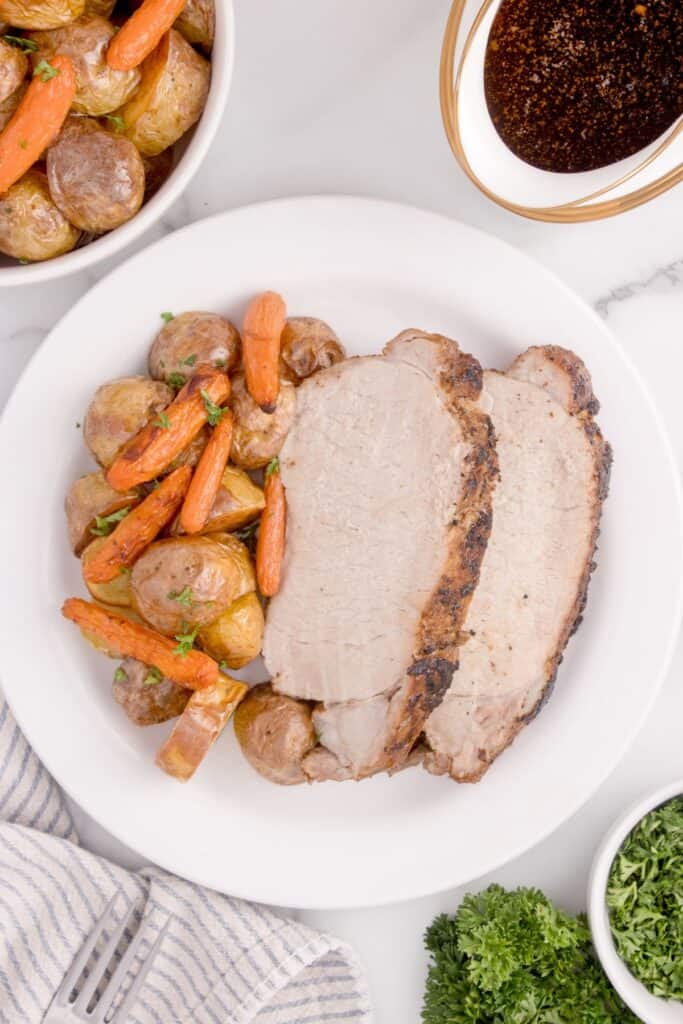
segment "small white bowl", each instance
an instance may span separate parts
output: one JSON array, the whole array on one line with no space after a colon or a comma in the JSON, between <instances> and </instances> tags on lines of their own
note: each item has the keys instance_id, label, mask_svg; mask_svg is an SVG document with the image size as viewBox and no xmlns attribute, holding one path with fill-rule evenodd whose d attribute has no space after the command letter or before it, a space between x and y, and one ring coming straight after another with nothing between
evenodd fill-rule
<instances>
[{"instance_id":1,"label":"small white bowl","mask_svg":"<svg viewBox=\"0 0 683 1024\"><path fill-rule=\"evenodd\" d=\"M187 144L178 162L164 184L133 218L109 233L82 247L50 260L20 266L0 254L0 288L38 283L57 278L85 269L125 248L162 217L165 212L181 195L198 169L217 132L225 110L230 89L234 60L234 13L232 0L216 0L215 40L211 57L212 65L211 81L206 104L200 120L190 134Z\"/></svg>"},{"instance_id":2,"label":"small white bowl","mask_svg":"<svg viewBox=\"0 0 683 1024\"><path fill-rule=\"evenodd\" d=\"M631 973L619 956L613 941L605 898L609 874L613 861L627 836L646 814L677 796L683 795L683 778L651 793L629 809L613 826L599 847L592 865L588 887L588 912L595 948L604 969L612 984L624 1001L644 1024L683 1024L683 1003L654 996Z\"/></svg>"}]
</instances>

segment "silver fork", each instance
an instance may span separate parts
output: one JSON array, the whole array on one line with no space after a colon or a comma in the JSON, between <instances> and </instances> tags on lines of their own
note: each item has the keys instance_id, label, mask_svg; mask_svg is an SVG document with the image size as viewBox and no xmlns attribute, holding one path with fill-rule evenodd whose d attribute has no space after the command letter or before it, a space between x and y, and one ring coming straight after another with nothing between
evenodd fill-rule
<instances>
[{"instance_id":1,"label":"silver fork","mask_svg":"<svg viewBox=\"0 0 683 1024\"><path fill-rule=\"evenodd\" d=\"M123 935L133 921L135 905L131 903L126 907L120 921L116 922L113 915L114 895L74 960L72 965L55 995L44 1019L44 1024L73 1024L84 1021L90 1024L103 1024L144 937L144 929L140 928L129 945L110 979L96 998L96 993L112 960ZM109 1020L109 1024L124 1024L135 1003L138 994L153 964L167 928L166 923L153 944L123 1001ZM76 998L71 1000L72 993L104 932L109 932L110 936L98 960L85 980Z\"/></svg>"}]
</instances>

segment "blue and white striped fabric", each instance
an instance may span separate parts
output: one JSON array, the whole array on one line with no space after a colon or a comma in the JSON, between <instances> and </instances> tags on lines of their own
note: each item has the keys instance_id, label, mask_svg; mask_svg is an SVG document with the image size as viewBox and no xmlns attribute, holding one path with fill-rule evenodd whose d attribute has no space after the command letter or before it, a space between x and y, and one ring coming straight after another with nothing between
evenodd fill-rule
<instances>
[{"instance_id":1,"label":"blue and white striped fabric","mask_svg":"<svg viewBox=\"0 0 683 1024\"><path fill-rule=\"evenodd\" d=\"M38 1024L74 957L113 895L119 916L133 899L138 902L146 942L151 945L162 926L169 924L157 958L130 1018L130 1024L246 1024L255 1020L260 1024L370 1024L372 1017L364 975L353 951L337 939L315 932L260 907L208 891L151 867L134 875L82 849L61 792L28 745L0 695L0 1024Z\"/></svg>"}]
</instances>

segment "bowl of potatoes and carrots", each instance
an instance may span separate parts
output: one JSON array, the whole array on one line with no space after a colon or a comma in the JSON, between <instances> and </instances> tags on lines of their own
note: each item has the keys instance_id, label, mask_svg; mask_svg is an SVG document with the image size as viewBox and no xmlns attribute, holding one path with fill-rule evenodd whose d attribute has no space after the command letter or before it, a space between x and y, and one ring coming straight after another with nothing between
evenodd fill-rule
<instances>
[{"instance_id":1,"label":"bowl of potatoes and carrots","mask_svg":"<svg viewBox=\"0 0 683 1024\"><path fill-rule=\"evenodd\" d=\"M274 292L263 292L248 305L241 332L225 317L207 312L166 313L148 354L149 375L125 376L99 386L83 418L83 438L98 467L74 481L65 500L69 539L90 598L68 597L61 611L102 654L121 660L114 673L113 696L132 723L142 726L178 719L156 757L158 766L182 782L190 778L247 692L247 686L232 675L260 655L264 629L264 604L279 591L286 539L286 497L277 458L295 416L297 387L302 380L346 357L331 327L312 317L288 317L283 298ZM252 741L246 732L240 741L248 746Z\"/></svg>"},{"instance_id":2,"label":"bowl of potatoes and carrots","mask_svg":"<svg viewBox=\"0 0 683 1024\"><path fill-rule=\"evenodd\" d=\"M233 63L233 15L230 0L34 0L0 0L0 285L30 284L79 270L123 248L156 221L185 188L201 162L215 134L227 102Z\"/></svg>"}]
</instances>

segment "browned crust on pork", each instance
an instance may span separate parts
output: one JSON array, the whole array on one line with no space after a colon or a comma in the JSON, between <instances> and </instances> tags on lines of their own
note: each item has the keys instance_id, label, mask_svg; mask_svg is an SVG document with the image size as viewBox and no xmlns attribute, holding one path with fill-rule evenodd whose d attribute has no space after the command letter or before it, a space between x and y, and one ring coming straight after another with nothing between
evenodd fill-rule
<instances>
[{"instance_id":1,"label":"browned crust on pork","mask_svg":"<svg viewBox=\"0 0 683 1024\"><path fill-rule=\"evenodd\" d=\"M474 783L480 781L494 760L509 747L524 726L535 718L551 696L567 642L580 626L587 601L590 578L597 564L594 558L599 537L602 506L608 493L610 472L613 458L611 446L605 441L593 416L600 406L594 394L590 374L582 360L572 352L558 346L536 346L530 351L541 352L568 375L571 386L571 397L568 409L582 424L591 446L594 462L593 484L595 494L591 540L574 603L563 624L556 650L546 663L546 685L538 701L531 711L517 719L509 732L507 743L491 757L481 750L481 765L478 771L469 773L452 772L452 758L426 749L424 765L433 775L450 774L455 781Z\"/></svg>"}]
</instances>

